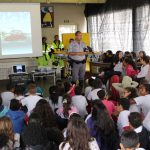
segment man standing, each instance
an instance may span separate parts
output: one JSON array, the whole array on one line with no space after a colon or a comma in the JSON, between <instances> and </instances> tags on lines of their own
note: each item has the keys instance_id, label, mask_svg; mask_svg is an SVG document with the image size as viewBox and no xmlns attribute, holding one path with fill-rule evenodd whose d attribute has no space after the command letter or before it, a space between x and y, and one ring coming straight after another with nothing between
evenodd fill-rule
<instances>
[{"instance_id":1,"label":"man standing","mask_svg":"<svg viewBox=\"0 0 150 150\"><path fill-rule=\"evenodd\" d=\"M82 88L84 81L85 72L86 66L86 58L85 53L86 55L85 51L87 50L87 47L85 43L83 42L82 41L82 33L79 31L78 30L75 34L75 39L69 46L69 51L68 49L69 55L70 60L71 58L72 66L72 78L73 82L79 81L79 84Z\"/></svg>"}]
</instances>

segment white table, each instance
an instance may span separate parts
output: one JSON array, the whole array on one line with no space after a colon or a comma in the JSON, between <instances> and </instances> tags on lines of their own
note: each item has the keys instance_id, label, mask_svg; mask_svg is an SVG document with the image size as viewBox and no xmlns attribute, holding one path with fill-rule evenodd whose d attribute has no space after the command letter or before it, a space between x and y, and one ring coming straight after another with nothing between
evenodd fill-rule
<instances>
[{"instance_id":1,"label":"white table","mask_svg":"<svg viewBox=\"0 0 150 150\"><path fill-rule=\"evenodd\" d=\"M35 78L42 77L46 77L53 76L54 84L55 86L56 82L56 71L54 70L50 70L52 71L42 72L32 72L32 78L34 82L35 80Z\"/></svg>"}]
</instances>

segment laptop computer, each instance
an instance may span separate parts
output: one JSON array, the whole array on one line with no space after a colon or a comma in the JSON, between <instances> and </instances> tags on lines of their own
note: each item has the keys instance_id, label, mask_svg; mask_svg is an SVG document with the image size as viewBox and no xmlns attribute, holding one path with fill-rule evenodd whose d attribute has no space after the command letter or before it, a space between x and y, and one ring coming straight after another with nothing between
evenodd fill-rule
<instances>
[{"instance_id":1,"label":"laptop computer","mask_svg":"<svg viewBox=\"0 0 150 150\"><path fill-rule=\"evenodd\" d=\"M16 64L18 65L14 65L12 68L12 73L15 74L26 73L26 66L22 64Z\"/></svg>"}]
</instances>

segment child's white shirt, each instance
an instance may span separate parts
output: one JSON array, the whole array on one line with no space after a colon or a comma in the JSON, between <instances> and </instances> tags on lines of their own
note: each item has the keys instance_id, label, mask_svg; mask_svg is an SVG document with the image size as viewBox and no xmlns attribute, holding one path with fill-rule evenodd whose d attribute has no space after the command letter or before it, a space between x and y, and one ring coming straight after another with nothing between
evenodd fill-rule
<instances>
[{"instance_id":1,"label":"child's white shirt","mask_svg":"<svg viewBox=\"0 0 150 150\"><path fill-rule=\"evenodd\" d=\"M146 65L141 67L141 71L138 73L137 78L142 78L147 76L149 69L149 64Z\"/></svg>"},{"instance_id":2,"label":"child's white shirt","mask_svg":"<svg viewBox=\"0 0 150 150\"><path fill-rule=\"evenodd\" d=\"M72 97L72 105L76 107L79 113L82 117L84 117L88 114L86 108L88 104L86 99L85 96L80 95L76 95Z\"/></svg>"},{"instance_id":3,"label":"child's white shirt","mask_svg":"<svg viewBox=\"0 0 150 150\"><path fill-rule=\"evenodd\" d=\"M146 117L148 113L150 110L150 94L144 96L140 96L136 98L134 98L134 99L138 107L139 106L141 108L144 115Z\"/></svg>"},{"instance_id":4,"label":"child's white shirt","mask_svg":"<svg viewBox=\"0 0 150 150\"><path fill-rule=\"evenodd\" d=\"M120 113L118 117L117 125L119 132L120 137L123 131L123 128L126 127L130 126L129 125L129 121L128 117L130 113L130 111L126 110L125 110L121 112Z\"/></svg>"},{"instance_id":5,"label":"child's white shirt","mask_svg":"<svg viewBox=\"0 0 150 150\"><path fill-rule=\"evenodd\" d=\"M87 97L88 100L94 100L92 101L99 99L98 94L97 96L98 91L103 90L100 88L96 89L95 89L90 92Z\"/></svg>"},{"instance_id":6,"label":"child's white shirt","mask_svg":"<svg viewBox=\"0 0 150 150\"><path fill-rule=\"evenodd\" d=\"M86 98L91 91L92 91L92 87L91 86L87 86L85 89L85 96Z\"/></svg>"}]
</instances>

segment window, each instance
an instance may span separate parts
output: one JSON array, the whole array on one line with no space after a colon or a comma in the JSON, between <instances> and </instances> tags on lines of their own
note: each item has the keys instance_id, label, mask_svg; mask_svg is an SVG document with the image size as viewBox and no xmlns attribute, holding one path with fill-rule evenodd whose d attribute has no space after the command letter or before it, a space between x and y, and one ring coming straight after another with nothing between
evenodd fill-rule
<instances>
[{"instance_id":1,"label":"window","mask_svg":"<svg viewBox=\"0 0 150 150\"><path fill-rule=\"evenodd\" d=\"M62 34L67 33L75 33L77 30L77 25L59 25L59 36L61 41L62 39Z\"/></svg>"}]
</instances>

